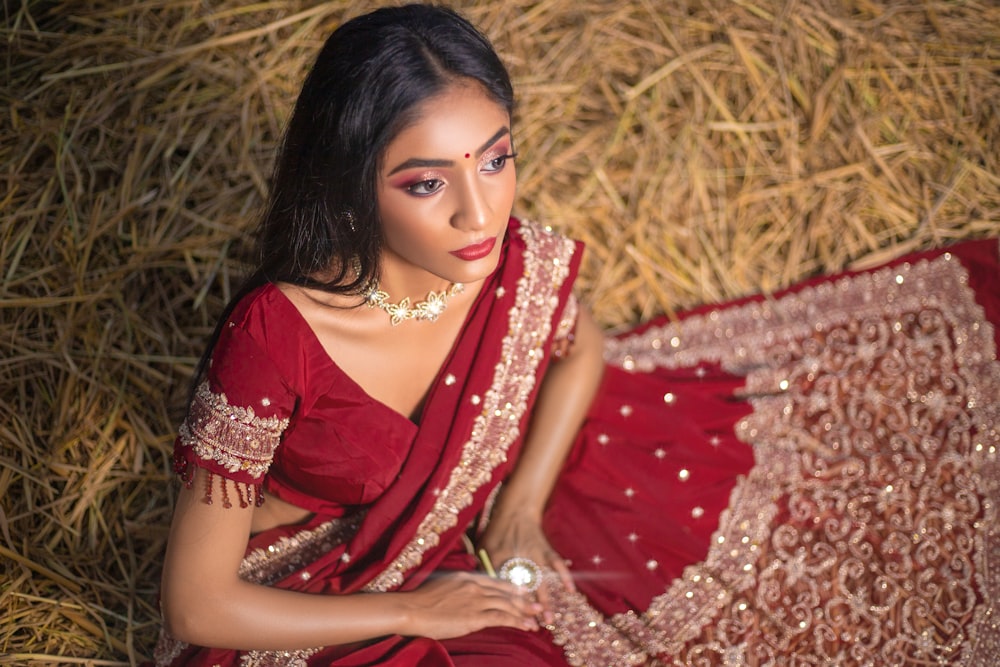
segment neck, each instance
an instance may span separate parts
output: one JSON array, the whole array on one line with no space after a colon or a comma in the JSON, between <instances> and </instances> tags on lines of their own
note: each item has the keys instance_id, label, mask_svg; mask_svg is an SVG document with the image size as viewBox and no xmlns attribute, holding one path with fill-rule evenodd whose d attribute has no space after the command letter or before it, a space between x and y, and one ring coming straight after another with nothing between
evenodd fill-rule
<instances>
[{"instance_id":1,"label":"neck","mask_svg":"<svg viewBox=\"0 0 1000 667\"><path fill-rule=\"evenodd\" d=\"M398 301L406 297L414 301L423 299L430 291L443 292L448 290L452 283L419 267L404 264L395 258L385 257L382 263L379 287L382 291L388 293L393 301Z\"/></svg>"}]
</instances>

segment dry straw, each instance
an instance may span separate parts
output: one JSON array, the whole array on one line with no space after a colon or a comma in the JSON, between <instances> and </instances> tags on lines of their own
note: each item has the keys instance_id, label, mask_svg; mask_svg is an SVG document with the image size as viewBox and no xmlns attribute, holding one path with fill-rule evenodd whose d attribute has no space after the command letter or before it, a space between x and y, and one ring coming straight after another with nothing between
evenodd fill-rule
<instances>
[{"instance_id":1,"label":"dry straw","mask_svg":"<svg viewBox=\"0 0 1000 667\"><path fill-rule=\"evenodd\" d=\"M322 3L179 0L48 2L4 3L0 263L0 663L132 664L149 656L156 629L156 587L172 496L169 452L192 364L236 279L244 231L261 202L273 151L310 57L337 23L372 4L341 1ZM497 0L456 4L497 41L517 81L520 186L518 211L584 239L590 248L580 285L601 323L616 328L660 312L787 285L796 279L958 239L1000 233L1000 9L995 2L660 0Z\"/></svg>"}]
</instances>

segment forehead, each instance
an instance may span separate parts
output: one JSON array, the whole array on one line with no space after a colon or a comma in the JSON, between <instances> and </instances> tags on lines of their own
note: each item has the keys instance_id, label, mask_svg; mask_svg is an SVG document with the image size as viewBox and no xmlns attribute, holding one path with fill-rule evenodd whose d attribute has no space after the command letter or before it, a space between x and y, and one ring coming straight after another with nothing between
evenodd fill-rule
<instances>
[{"instance_id":1,"label":"forehead","mask_svg":"<svg viewBox=\"0 0 1000 667\"><path fill-rule=\"evenodd\" d=\"M423 101L418 107L413 120L401 130L389 144L386 151L387 164L394 158L423 157L430 158L456 158L478 150L502 128L510 128L510 118L504 106L491 99L479 84L460 84L450 86L440 93Z\"/></svg>"}]
</instances>

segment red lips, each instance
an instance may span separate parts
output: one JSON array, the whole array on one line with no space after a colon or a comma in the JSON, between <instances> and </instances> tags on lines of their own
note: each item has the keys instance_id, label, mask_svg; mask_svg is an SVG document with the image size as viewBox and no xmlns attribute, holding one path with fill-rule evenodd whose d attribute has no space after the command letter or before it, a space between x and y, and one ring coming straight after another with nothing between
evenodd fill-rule
<instances>
[{"instance_id":1,"label":"red lips","mask_svg":"<svg viewBox=\"0 0 1000 667\"><path fill-rule=\"evenodd\" d=\"M485 257L491 253L496 243L496 238L492 237L481 242L467 246L459 250L451 251L451 254L465 261L474 261Z\"/></svg>"}]
</instances>

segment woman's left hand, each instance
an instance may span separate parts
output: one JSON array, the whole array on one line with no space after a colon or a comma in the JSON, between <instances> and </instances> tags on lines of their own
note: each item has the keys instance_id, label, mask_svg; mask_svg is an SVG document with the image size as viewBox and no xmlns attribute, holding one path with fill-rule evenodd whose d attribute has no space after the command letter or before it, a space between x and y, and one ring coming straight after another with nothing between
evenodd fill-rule
<instances>
[{"instance_id":1,"label":"woman's left hand","mask_svg":"<svg viewBox=\"0 0 1000 667\"><path fill-rule=\"evenodd\" d=\"M575 586L567 563L551 546L542 529L540 520L527 512L508 512L494 513L478 547L485 549L495 567L499 568L506 560L515 557L527 558L543 568L550 568L556 572L566 590L573 591ZM543 620L549 624L552 619L552 610L545 586L541 586L537 591L538 601L543 607Z\"/></svg>"}]
</instances>

